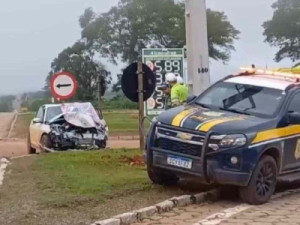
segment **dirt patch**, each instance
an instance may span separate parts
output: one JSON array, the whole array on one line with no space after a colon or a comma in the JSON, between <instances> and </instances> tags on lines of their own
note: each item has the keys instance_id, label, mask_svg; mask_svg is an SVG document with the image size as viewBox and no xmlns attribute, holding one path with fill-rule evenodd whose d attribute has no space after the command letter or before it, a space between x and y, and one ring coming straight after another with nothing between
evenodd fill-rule
<instances>
[{"instance_id":1,"label":"dirt patch","mask_svg":"<svg viewBox=\"0 0 300 225\"><path fill-rule=\"evenodd\" d=\"M0 157L11 157L22 156L28 154L27 151L27 145L26 140L22 139L4 139L0 140Z\"/></svg>"},{"instance_id":2,"label":"dirt patch","mask_svg":"<svg viewBox=\"0 0 300 225\"><path fill-rule=\"evenodd\" d=\"M7 138L8 136L8 134L10 130L12 121L13 121L15 114L13 113L0 113L0 138Z\"/></svg>"},{"instance_id":3,"label":"dirt patch","mask_svg":"<svg viewBox=\"0 0 300 225\"><path fill-rule=\"evenodd\" d=\"M134 166L145 166L145 163L143 157L141 156L135 155L137 156L132 157L122 156L121 158L121 162L122 162L129 165Z\"/></svg>"},{"instance_id":4,"label":"dirt patch","mask_svg":"<svg viewBox=\"0 0 300 225\"><path fill-rule=\"evenodd\" d=\"M108 140L108 147L112 149L128 148L131 149L139 148L139 140Z\"/></svg>"}]
</instances>

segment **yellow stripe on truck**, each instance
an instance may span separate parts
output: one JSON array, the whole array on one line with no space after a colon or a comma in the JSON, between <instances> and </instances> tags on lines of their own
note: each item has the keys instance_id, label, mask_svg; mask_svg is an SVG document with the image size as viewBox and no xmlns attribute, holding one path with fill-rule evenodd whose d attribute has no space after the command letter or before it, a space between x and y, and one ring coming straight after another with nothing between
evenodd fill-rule
<instances>
[{"instance_id":1,"label":"yellow stripe on truck","mask_svg":"<svg viewBox=\"0 0 300 225\"><path fill-rule=\"evenodd\" d=\"M273 129L260 132L258 132L256 137L255 138L252 142L252 144L254 144L279 138L290 136L300 134L300 125L294 125L289 127Z\"/></svg>"},{"instance_id":2,"label":"yellow stripe on truck","mask_svg":"<svg viewBox=\"0 0 300 225\"><path fill-rule=\"evenodd\" d=\"M180 126L182 121L187 117L194 112L195 109L188 109L190 110L185 110L180 113L174 117L173 122L172 120L172 125L175 126L179 127Z\"/></svg>"},{"instance_id":3,"label":"yellow stripe on truck","mask_svg":"<svg viewBox=\"0 0 300 225\"><path fill-rule=\"evenodd\" d=\"M243 118L237 117L229 117L225 118L221 118L209 121L209 122L203 124L199 129L200 131L207 132L211 130L211 129L217 125L228 122L237 120L241 120Z\"/></svg>"}]
</instances>

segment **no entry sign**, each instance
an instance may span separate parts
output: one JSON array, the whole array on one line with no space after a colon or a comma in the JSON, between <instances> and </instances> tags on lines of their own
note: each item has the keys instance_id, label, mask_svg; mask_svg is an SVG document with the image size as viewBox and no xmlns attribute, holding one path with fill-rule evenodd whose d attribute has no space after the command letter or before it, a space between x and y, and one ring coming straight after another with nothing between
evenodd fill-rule
<instances>
[{"instance_id":1,"label":"no entry sign","mask_svg":"<svg viewBox=\"0 0 300 225\"><path fill-rule=\"evenodd\" d=\"M77 82L75 78L71 73L67 72L62 72L54 75L51 79L51 91L54 97L58 100L66 100L73 97L76 93L77 89Z\"/></svg>"}]
</instances>

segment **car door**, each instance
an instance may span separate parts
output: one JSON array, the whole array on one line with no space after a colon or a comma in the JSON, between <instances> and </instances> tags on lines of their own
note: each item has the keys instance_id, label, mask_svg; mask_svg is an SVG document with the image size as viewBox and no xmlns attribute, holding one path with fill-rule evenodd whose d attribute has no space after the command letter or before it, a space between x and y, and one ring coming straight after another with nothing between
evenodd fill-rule
<instances>
[{"instance_id":1,"label":"car door","mask_svg":"<svg viewBox=\"0 0 300 225\"><path fill-rule=\"evenodd\" d=\"M30 129L30 136L32 145L34 145L34 147L39 147L40 139L40 134L42 126L44 121L45 107L41 106L43 107L40 107L35 117L35 118L40 120L42 122L40 123L35 123L34 120L31 122Z\"/></svg>"},{"instance_id":2,"label":"car door","mask_svg":"<svg viewBox=\"0 0 300 225\"><path fill-rule=\"evenodd\" d=\"M285 171L295 170L296 169L300 169L300 124L288 124L286 128L285 127L286 133L286 139L284 142L283 167ZM288 114L293 112L298 113L300 113L300 92L298 92L292 96L287 108L286 113L286 117L288 122Z\"/></svg>"}]
</instances>

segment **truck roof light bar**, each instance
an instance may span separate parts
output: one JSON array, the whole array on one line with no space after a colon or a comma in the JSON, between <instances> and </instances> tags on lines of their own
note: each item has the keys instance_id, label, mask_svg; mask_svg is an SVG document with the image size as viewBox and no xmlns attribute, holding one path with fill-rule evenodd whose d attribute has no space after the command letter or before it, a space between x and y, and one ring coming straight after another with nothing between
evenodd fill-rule
<instances>
[{"instance_id":1,"label":"truck roof light bar","mask_svg":"<svg viewBox=\"0 0 300 225\"><path fill-rule=\"evenodd\" d=\"M285 72L281 72L269 70L259 69L248 67L242 67L240 68L243 72L238 75L266 75L275 76L283 78L287 78L296 79L296 82L299 82L300 80L300 73L296 73L292 72L289 73Z\"/></svg>"}]
</instances>

